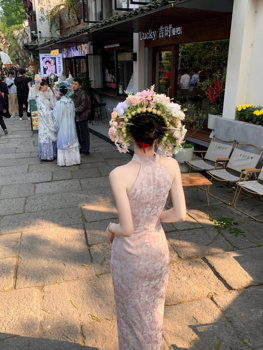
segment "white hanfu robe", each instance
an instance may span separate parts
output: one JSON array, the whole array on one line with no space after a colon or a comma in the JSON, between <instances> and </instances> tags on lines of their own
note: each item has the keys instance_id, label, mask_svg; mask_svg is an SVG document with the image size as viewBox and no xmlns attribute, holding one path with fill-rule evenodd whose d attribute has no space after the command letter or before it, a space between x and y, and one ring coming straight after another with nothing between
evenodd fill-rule
<instances>
[{"instance_id":1,"label":"white hanfu robe","mask_svg":"<svg viewBox=\"0 0 263 350\"><path fill-rule=\"evenodd\" d=\"M69 98L65 96L61 96L63 97L57 102L53 112L55 123L55 127L57 131L57 147L58 151L57 156L57 164L60 166L68 166L80 164L81 160L80 159L79 144L77 136L75 121L75 109L74 102Z\"/></svg>"},{"instance_id":2,"label":"white hanfu robe","mask_svg":"<svg viewBox=\"0 0 263 350\"><path fill-rule=\"evenodd\" d=\"M50 161L55 159L57 155L56 144L56 132L54 126L54 121L52 112L56 102L56 98L49 88L48 91L44 92L40 91L41 90L35 92L35 97L37 105L38 113L38 157L42 160L50 160Z\"/></svg>"}]
</instances>

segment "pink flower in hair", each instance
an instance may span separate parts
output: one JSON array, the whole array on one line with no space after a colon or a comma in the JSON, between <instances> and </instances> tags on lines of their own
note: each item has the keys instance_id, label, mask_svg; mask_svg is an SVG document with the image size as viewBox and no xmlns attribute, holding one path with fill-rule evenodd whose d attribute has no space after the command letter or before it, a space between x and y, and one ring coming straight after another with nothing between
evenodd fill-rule
<instances>
[{"instance_id":1,"label":"pink flower in hair","mask_svg":"<svg viewBox=\"0 0 263 350\"><path fill-rule=\"evenodd\" d=\"M127 104L131 106L135 106L135 105L139 104L140 100L139 102L139 96L135 95L129 95L126 100Z\"/></svg>"},{"instance_id":2,"label":"pink flower in hair","mask_svg":"<svg viewBox=\"0 0 263 350\"><path fill-rule=\"evenodd\" d=\"M152 95L154 94L154 91L152 90L143 90L139 95L139 101L142 103L149 101L153 100L152 99Z\"/></svg>"}]
</instances>

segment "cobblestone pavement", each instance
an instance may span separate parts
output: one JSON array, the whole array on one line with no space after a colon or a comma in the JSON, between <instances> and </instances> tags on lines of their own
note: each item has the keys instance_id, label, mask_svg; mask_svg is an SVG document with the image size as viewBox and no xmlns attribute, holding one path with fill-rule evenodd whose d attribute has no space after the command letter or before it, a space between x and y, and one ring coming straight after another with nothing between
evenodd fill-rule
<instances>
[{"instance_id":1,"label":"cobblestone pavement","mask_svg":"<svg viewBox=\"0 0 263 350\"><path fill-rule=\"evenodd\" d=\"M117 219L108 180L108 171L130 159L130 155L121 155L108 143L94 136L91 137L91 154L82 158L82 165L68 168L58 168L55 162L39 162L36 155L37 147L37 134L32 135L29 120L7 119L9 135L0 134L0 328L0 350L65 350L84 349L117 350L116 318L109 262L110 258L110 247L106 241L105 228L110 220ZM263 349L263 232L262 225L227 206L215 201L207 208L204 191L189 188L186 192L188 214L186 222L165 225L170 251L170 270L165 312L163 346L162 350L175 349L226 350ZM246 237L232 235L227 231L219 232L208 216L214 218L227 217L235 220ZM262 214L262 202L242 197L239 203L255 213ZM234 194L228 189L216 188L230 198Z\"/></svg>"}]
</instances>

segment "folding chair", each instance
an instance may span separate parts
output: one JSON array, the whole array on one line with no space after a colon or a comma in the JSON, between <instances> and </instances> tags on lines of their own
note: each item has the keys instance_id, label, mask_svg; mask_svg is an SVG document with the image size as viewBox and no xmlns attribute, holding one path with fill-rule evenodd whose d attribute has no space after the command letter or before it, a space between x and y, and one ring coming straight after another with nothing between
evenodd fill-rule
<instances>
[{"instance_id":1,"label":"folding chair","mask_svg":"<svg viewBox=\"0 0 263 350\"><path fill-rule=\"evenodd\" d=\"M256 168L257 165L263 153L263 151L256 146L251 144L238 143L235 148L229 159L225 158L221 158L217 159L214 170L207 171L207 174L211 176L211 181L215 180L225 184L235 184L240 181L246 176L248 171L252 168ZM209 188L209 195L227 204L232 204L227 202L221 198L215 195L210 192L212 185ZM217 162L222 162L224 167L223 169L217 169ZM242 149L243 147L248 148L252 148L255 153L249 152Z\"/></svg>"},{"instance_id":2,"label":"folding chair","mask_svg":"<svg viewBox=\"0 0 263 350\"><path fill-rule=\"evenodd\" d=\"M213 138L210 143L208 149L205 151L194 151L194 153L201 153L201 155L202 159L196 159L189 161L186 162L189 167L189 171L190 173L192 169L195 169L199 171L210 170L214 169L216 162L218 158L229 158L230 155L233 149L235 142L236 141L228 141L217 138ZM217 167L221 167L222 169L223 165L222 164L218 164ZM205 154L203 158L203 156L204 152Z\"/></svg>"},{"instance_id":3,"label":"folding chair","mask_svg":"<svg viewBox=\"0 0 263 350\"><path fill-rule=\"evenodd\" d=\"M263 167L260 169L253 168L251 169L247 169L247 174L244 180L244 181L237 182L237 185L235 193L233 199L232 204L235 208L236 207L236 203L242 190L247 192L253 195L263 196ZM250 214L240 209L236 208L238 210L244 213L255 220L263 223L263 219L261 219L257 218ZM255 179L256 180L246 180L252 178L253 174ZM262 216L263 214L263 209L262 211Z\"/></svg>"}]
</instances>

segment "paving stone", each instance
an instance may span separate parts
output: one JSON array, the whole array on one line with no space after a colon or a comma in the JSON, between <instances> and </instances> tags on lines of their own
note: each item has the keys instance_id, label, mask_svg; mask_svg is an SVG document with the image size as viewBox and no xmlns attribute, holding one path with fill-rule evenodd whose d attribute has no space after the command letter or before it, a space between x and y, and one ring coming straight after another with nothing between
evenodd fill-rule
<instances>
[{"instance_id":1,"label":"paving stone","mask_svg":"<svg viewBox=\"0 0 263 350\"><path fill-rule=\"evenodd\" d=\"M0 259L0 292L2 291L6 291L12 289L14 286L14 274L16 266L17 260L18 259L12 258L9 258L5 259Z\"/></svg>"},{"instance_id":2,"label":"paving stone","mask_svg":"<svg viewBox=\"0 0 263 350\"><path fill-rule=\"evenodd\" d=\"M2 155L7 154L12 154L16 152L16 147L6 147L5 145L1 145L1 153Z\"/></svg>"},{"instance_id":3,"label":"paving stone","mask_svg":"<svg viewBox=\"0 0 263 350\"><path fill-rule=\"evenodd\" d=\"M263 306L262 302L263 298L263 288L262 287L251 288L243 290L239 292L233 291L225 294L221 294L214 297L215 301L223 311L226 318L234 328L240 339L249 339L250 349L262 349L263 341Z\"/></svg>"},{"instance_id":4,"label":"paving stone","mask_svg":"<svg viewBox=\"0 0 263 350\"><path fill-rule=\"evenodd\" d=\"M80 181L82 189L98 188L99 187L100 189L104 187L110 187L109 179L108 176L104 176L106 177L91 178L87 179L81 179Z\"/></svg>"},{"instance_id":5,"label":"paving stone","mask_svg":"<svg viewBox=\"0 0 263 350\"><path fill-rule=\"evenodd\" d=\"M81 189L80 183L79 180L64 180L60 181L48 182L44 183L36 184L36 188L35 192L36 194L41 193L47 194L48 193L70 192L73 191L80 191Z\"/></svg>"},{"instance_id":6,"label":"paving stone","mask_svg":"<svg viewBox=\"0 0 263 350\"><path fill-rule=\"evenodd\" d=\"M4 176L0 177L0 185L19 184L33 183L37 183L51 180L51 172L46 172L44 173L35 173L18 175Z\"/></svg>"},{"instance_id":7,"label":"paving stone","mask_svg":"<svg viewBox=\"0 0 263 350\"><path fill-rule=\"evenodd\" d=\"M81 222L81 210L75 207L71 208L57 209L43 211L39 212L19 214L4 217L0 220L1 234L16 232L20 231L27 232L28 230L37 232L41 232L41 230L51 227L55 227L59 225L64 226L70 226Z\"/></svg>"},{"instance_id":8,"label":"paving stone","mask_svg":"<svg viewBox=\"0 0 263 350\"><path fill-rule=\"evenodd\" d=\"M60 169L62 170L57 170L53 171L53 181L59 180L63 180L72 179L72 175L71 170L67 169Z\"/></svg>"},{"instance_id":9,"label":"paving stone","mask_svg":"<svg viewBox=\"0 0 263 350\"><path fill-rule=\"evenodd\" d=\"M3 293L0 293L0 327L1 333L25 335L32 335L38 332L39 309L40 293L37 289L33 288L28 288L23 290L15 290Z\"/></svg>"},{"instance_id":10,"label":"paving stone","mask_svg":"<svg viewBox=\"0 0 263 350\"><path fill-rule=\"evenodd\" d=\"M45 231L44 235L32 232L23 233L21 240L20 256L17 274L17 279L16 288L23 288L31 286L40 286L53 283L87 277L94 275L94 271L90 264L91 261L88 249L86 245L84 233L82 229L76 228L64 228L63 233L58 231L49 232Z\"/></svg>"},{"instance_id":11,"label":"paving stone","mask_svg":"<svg viewBox=\"0 0 263 350\"><path fill-rule=\"evenodd\" d=\"M97 163L87 163L81 164L79 165L79 169L86 169L99 168L100 166L104 166L104 163L100 162L95 162Z\"/></svg>"},{"instance_id":12,"label":"paving stone","mask_svg":"<svg viewBox=\"0 0 263 350\"><path fill-rule=\"evenodd\" d=\"M235 332L227 322L219 309L214 304L211 300L206 298L200 300L181 304L179 305L165 307L164 321L164 325L163 329L164 333L164 337L170 346L170 349L179 349L208 350L220 349L225 350L234 349L243 350L247 349L237 337Z\"/></svg>"},{"instance_id":13,"label":"paving stone","mask_svg":"<svg viewBox=\"0 0 263 350\"><path fill-rule=\"evenodd\" d=\"M24 212L25 198L18 198L14 199L4 199L0 200L0 216L15 214L23 213Z\"/></svg>"},{"instance_id":14,"label":"paving stone","mask_svg":"<svg viewBox=\"0 0 263 350\"><path fill-rule=\"evenodd\" d=\"M109 220L99 220L101 221L91 222L87 222L85 223L85 227L87 235L89 245L92 245L100 243L107 243L107 239L106 228L108 226L109 222ZM115 221L116 223L116 220L113 220L113 222Z\"/></svg>"},{"instance_id":15,"label":"paving stone","mask_svg":"<svg viewBox=\"0 0 263 350\"><path fill-rule=\"evenodd\" d=\"M184 259L200 257L200 258L205 256L210 255L221 253L225 251L233 250L233 246L226 241L215 229L211 228L212 229L198 229L189 231L179 232L171 232L166 235L173 249L176 251L180 258Z\"/></svg>"},{"instance_id":16,"label":"paving stone","mask_svg":"<svg viewBox=\"0 0 263 350\"><path fill-rule=\"evenodd\" d=\"M13 257L17 256L19 250L21 233L13 233L15 234L4 235L0 235L0 258L6 258Z\"/></svg>"},{"instance_id":17,"label":"paving stone","mask_svg":"<svg viewBox=\"0 0 263 350\"><path fill-rule=\"evenodd\" d=\"M237 289L244 288L250 285L259 285L263 283L263 247L257 247L259 248L254 248L242 250L234 252L229 252L212 256L207 257L208 261L213 267L221 276L233 289Z\"/></svg>"},{"instance_id":18,"label":"paving stone","mask_svg":"<svg viewBox=\"0 0 263 350\"><path fill-rule=\"evenodd\" d=\"M91 163L104 162L104 160L103 156L97 153L91 153L87 156L83 155L81 155L81 162L82 164Z\"/></svg>"},{"instance_id":19,"label":"paving stone","mask_svg":"<svg viewBox=\"0 0 263 350\"><path fill-rule=\"evenodd\" d=\"M104 319L114 319L115 313L112 281L110 275L103 275L103 276L62 283L43 287L43 296L41 306L41 318L40 322L43 335L49 338L55 338L58 340L76 341L79 336L79 325L85 325L92 320L100 321Z\"/></svg>"},{"instance_id":20,"label":"paving stone","mask_svg":"<svg viewBox=\"0 0 263 350\"><path fill-rule=\"evenodd\" d=\"M97 168L91 167L93 168L82 169L76 170L72 170L72 174L73 178L78 179L92 178L96 178L100 176L101 174Z\"/></svg>"},{"instance_id":21,"label":"paving stone","mask_svg":"<svg viewBox=\"0 0 263 350\"><path fill-rule=\"evenodd\" d=\"M72 192L61 193L41 194L36 194L35 196L27 198L25 212L32 212L46 210L54 208L54 209L58 208L77 207L84 207L88 204L85 203L92 203L96 201L96 195L89 194L85 194L81 192ZM52 184L51 188L55 188L57 186Z\"/></svg>"},{"instance_id":22,"label":"paving stone","mask_svg":"<svg viewBox=\"0 0 263 350\"><path fill-rule=\"evenodd\" d=\"M16 153L20 153L31 152L29 153L33 152L36 153L36 151L35 147L31 144L32 145L24 145L21 147L17 147L16 149Z\"/></svg>"},{"instance_id":23,"label":"paving stone","mask_svg":"<svg viewBox=\"0 0 263 350\"><path fill-rule=\"evenodd\" d=\"M35 158L18 158L14 159L10 158L12 159L2 159L1 162L1 167L18 166L28 164L26 165L33 164L39 164L39 159Z\"/></svg>"},{"instance_id":24,"label":"paving stone","mask_svg":"<svg viewBox=\"0 0 263 350\"><path fill-rule=\"evenodd\" d=\"M12 159L29 158L30 158L30 153L2 153L1 151L0 157L3 161L4 162L7 158L7 160Z\"/></svg>"},{"instance_id":25,"label":"paving stone","mask_svg":"<svg viewBox=\"0 0 263 350\"><path fill-rule=\"evenodd\" d=\"M83 212L86 222L88 222L111 219L116 219L117 217L117 211L112 202L106 198L101 197L96 201L92 203L84 205L82 207Z\"/></svg>"},{"instance_id":26,"label":"paving stone","mask_svg":"<svg viewBox=\"0 0 263 350\"><path fill-rule=\"evenodd\" d=\"M221 281L215 276L210 268L203 261L199 259L183 260L179 259L174 263L169 265L169 279L167 292L166 299L166 305L174 305L179 303L201 298L207 297L207 296L215 293L219 293L227 290Z\"/></svg>"},{"instance_id":27,"label":"paving stone","mask_svg":"<svg viewBox=\"0 0 263 350\"><path fill-rule=\"evenodd\" d=\"M101 350L114 350L118 349L117 323L117 320L103 320L99 322L93 321L89 322L82 327L85 340L85 345L89 347L97 348Z\"/></svg>"},{"instance_id":28,"label":"paving stone","mask_svg":"<svg viewBox=\"0 0 263 350\"><path fill-rule=\"evenodd\" d=\"M110 267L111 251L111 245L108 243L103 243L94 245L90 248L90 253L92 258L92 264L94 267L96 275L104 274L106 273L110 273L111 271Z\"/></svg>"},{"instance_id":29,"label":"paving stone","mask_svg":"<svg viewBox=\"0 0 263 350\"><path fill-rule=\"evenodd\" d=\"M177 230L181 231L193 229L200 228L203 226L199 223L197 221L187 214L186 220L182 222L177 222L173 223L173 225Z\"/></svg>"},{"instance_id":30,"label":"paving stone","mask_svg":"<svg viewBox=\"0 0 263 350\"><path fill-rule=\"evenodd\" d=\"M8 166L0 167L0 176L5 176L17 174L23 174L27 173L28 169L28 165L20 165L15 166L11 166L7 167Z\"/></svg>"},{"instance_id":31,"label":"paving stone","mask_svg":"<svg viewBox=\"0 0 263 350\"><path fill-rule=\"evenodd\" d=\"M29 165L29 173L42 172L48 171L52 171L58 168L55 162L41 162L41 163Z\"/></svg>"},{"instance_id":32,"label":"paving stone","mask_svg":"<svg viewBox=\"0 0 263 350\"><path fill-rule=\"evenodd\" d=\"M29 183L27 184L16 184L18 185L11 184L13 185L2 186L1 193L1 198L10 198L25 197L32 196L34 193L34 185Z\"/></svg>"},{"instance_id":33,"label":"paving stone","mask_svg":"<svg viewBox=\"0 0 263 350\"><path fill-rule=\"evenodd\" d=\"M3 348L3 350L93 350L97 350L99 349L83 347L79 344L74 343L65 341L60 341L49 339L34 338L22 337L12 337L1 342L0 344Z\"/></svg>"}]
</instances>

